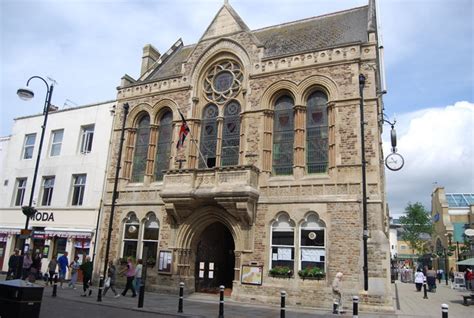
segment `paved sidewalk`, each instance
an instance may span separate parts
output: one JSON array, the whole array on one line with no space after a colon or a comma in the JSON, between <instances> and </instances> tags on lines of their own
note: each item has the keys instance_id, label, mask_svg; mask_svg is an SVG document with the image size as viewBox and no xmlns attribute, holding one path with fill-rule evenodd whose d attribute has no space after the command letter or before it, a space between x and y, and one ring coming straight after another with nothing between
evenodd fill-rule
<instances>
[{"instance_id":1,"label":"paved sidewalk","mask_svg":"<svg viewBox=\"0 0 474 318\"><path fill-rule=\"evenodd\" d=\"M442 317L441 306L443 303L449 305L449 318L455 318L474 317L474 302L469 306L464 306L462 295L468 293L465 291L453 290L442 281L441 284L437 284L437 289L435 293L427 293L428 299L424 299L423 289L421 292L416 292L415 283L402 283L397 280L396 285L392 284L393 290L395 294L395 304L397 316L405 318L414 317Z\"/></svg>"},{"instance_id":2,"label":"paved sidewalk","mask_svg":"<svg viewBox=\"0 0 474 318\"><path fill-rule=\"evenodd\" d=\"M52 297L52 287L46 287L43 295L44 301L50 306L56 302L60 307L62 302L79 302L97 306L107 306L140 312L155 313L159 317L217 317L219 312L219 295L215 295L195 293L184 297L184 308L183 313L177 313L178 305L178 295L167 295L148 292L145 293L144 308L137 308L138 302L138 297L132 298L130 295L116 299L109 289L107 296L101 302L97 302L97 289L94 289L92 296L88 297L81 297L82 290L82 286L78 285L77 290L67 289L57 289L57 297ZM261 305L237 302L226 298L224 308L224 317L241 318L247 317L260 318L269 318L280 317L280 307L271 305ZM318 309L303 307L287 307L286 314L286 318L335 317L330 311L322 309ZM387 315L376 313L361 313L359 317L365 317L372 318L381 317L388 318L397 316L393 314ZM339 317L352 317L352 308L345 314Z\"/></svg>"}]
</instances>

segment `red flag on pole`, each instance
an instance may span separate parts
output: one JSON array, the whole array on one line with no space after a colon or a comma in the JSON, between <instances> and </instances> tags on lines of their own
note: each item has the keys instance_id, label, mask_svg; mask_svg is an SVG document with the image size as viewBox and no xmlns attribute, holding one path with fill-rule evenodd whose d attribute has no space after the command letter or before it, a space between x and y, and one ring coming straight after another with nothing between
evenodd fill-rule
<instances>
[{"instance_id":1,"label":"red flag on pole","mask_svg":"<svg viewBox=\"0 0 474 318\"><path fill-rule=\"evenodd\" d=\"M184 117L180 111L178 110L182 120L181 127L179 133L179 138L176 147L178 149L182 147L183 147L186 137L190 131L190 130Z\"/></svg>"}]
</instances>

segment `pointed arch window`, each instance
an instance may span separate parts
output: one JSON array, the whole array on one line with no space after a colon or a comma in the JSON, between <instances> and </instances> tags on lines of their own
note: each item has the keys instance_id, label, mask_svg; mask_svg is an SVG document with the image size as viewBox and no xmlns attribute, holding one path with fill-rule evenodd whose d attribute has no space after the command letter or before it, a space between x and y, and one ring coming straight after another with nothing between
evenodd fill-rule
<instances>
[{"instance_id":1,"label":"pointed arch window","mask_svg":"<svg viewBox=\"0 0 474 318\"><path fill-rule=\"evenodd\" d=\"M293 221L289 217L286 213L281 213L278 217L272 224L271 227L272 234L271 235L271 268L274 268L278 266L284 266L289 267L293 272L294 268L294 255L295 249L294 230L295 226Z\"/></svg>"},{"instance_id":2,"label":"pointed arch window","mask_svg":"<svg viewBox=\"0 0 474 318\"><path fill-rule=\"evenodd\" d=\"M273 173L276 175L290 175L293 173L294 129L294 109L293 111L294 102L292 98L286 95L277 99L274 109L273 146Z\"/></svg>"},{"instance_id":3,"label":"pointed arch window","mask_svg":"<svg viewBox=\"0 0 474 318\"><path fill-rule=\"evenodd\" d=\"M316 267L322 269L325 273L326 253L326 248L325 225L323 221L321 221L316 213L312 213L307 216L305 221L301 224L300 231L300 269L312 268Z\"/></svg>"},{"instance_id":4,"label":"pointed arch window","mask_svg":"<svg viewBox=\"0 0 474 318\"><path fill-rule=\"evenodd\" d=\"M201 140L200 149L202 155L206 161L208 167L211 168L216 166L216 158L217 140L218 130L217 123L218 109L216 105L210 104L204 108L202 124L201 131ZM199 163L199 168L205 168L206 164L200 156Z\"/></svg>"},{"instance_id":5,"label":"pointed arch window","mask_svg":"<svg viewBox=\"0 0 474 318\"><path fill-rule=\"evenodd\" d=\"M140 227L138 218L134 212L129 212L126 217L124 221L123 248L122 257L126 258L127 257L137 257L137 252L139 233Z\"/></svg>"},{"instance_id":6,"label":"pointed arch window","mask_svg":"<svg viewBox=\"0 0 474 318\"><path fill-rule=\"evenodd\" d=\"M240 133L240 105L237 101L233 101L226 105L224 112L224 122L222 144L222 157L221 166L227 166L238 165L239 159Z\"/></svg>"},{"instance_id":7,"label":"pointed arch window","mask_svg":"<svg viewBox=\"0 0 474 318\"><path fill-rule=\"evenodd\" d=\"M307 146L306 157L307 173L324 173L327 171L328 163L328 119L327 105L328 99L326 94L320 91L316 91L309 96L307 101L306 124L306 136Z\"/></svg>"},{"instance_id":8,"label":"pointed arch window","mask_svg":"<svg viewBox=\"0 0 474 318\"><path fill-rule=\"evenodd\" d=\"M143 182L146 168L148 148L149 143L150 131L150 118L148 115L144 115L140 120L138 124L136 136L135 149L133 160L132 182Z\"/></svg>"},{"instance_id":9,"label":"pointed arch window","mask_svg":"<svg viewBox=\"0 0 474 318\"><path fill-rule=\"evenodd\" d=\"M144 226L142 238L142 257L145 261L152 260L156 261L158 246L159 235L160 225L159 221L156 216L154 212L149 212L146 217L144 222Z\"/></svg>"},{"instance_id":10,"label":"pointed arch window","mask_svg":"<svg viewBox=\"0 0 474 318\"><path fill-rule=\"evenodd\" d=\"M157 150L155 159L155 163L154 176L156 181L160 181L163 180L163 170L169 169L170 154L171 150L172 128L172 115L171 111L167 111L161 118L159 123L158 134L158 139Z\"/></svg>"}]
</instances>

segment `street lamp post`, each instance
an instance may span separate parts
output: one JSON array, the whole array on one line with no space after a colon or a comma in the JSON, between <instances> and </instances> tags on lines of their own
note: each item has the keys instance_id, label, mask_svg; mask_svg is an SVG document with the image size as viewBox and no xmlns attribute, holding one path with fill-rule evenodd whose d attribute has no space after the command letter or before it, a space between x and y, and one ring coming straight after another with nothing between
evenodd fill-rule
<instances>
[{"instance_id":1,"label":"street lamp post","mask_svg":"<svg viewBox=\"0 0 474 318\"><path fill-rule=\"evenodd\" d=\"M38 150L35 166L32 183L29 201L28 206L22 207L23 213L26 215L25 230L28 230L29 222L30 217L36 213L36 209L33 207L33 203L34 193L38 171L42 149L46 126L50 107L51 99L53 91L54 86L47 83L46 80L39 76L33 76L28 79L26 84L27 88L21 88L17 90L17 95L23 100L28 100L33 99L34 95L33 91L28 88L29 82L33 79L39 79L43 81L46 86L47 90L43 111L44 118ZM26 237L22 244L22 253L26 253L25 252Z\"/></svg>"},{"instance_id":2,"label":"street lamp post","mask_svg":"<svg viewBox=\"0 0 474 318\"><path fill-rule=\"evenodd\" d=\"M367 291L368 289L368 248L367 244L368 236L367 213L367 201L366 178L366 171L365 148L365 134L364 109L364 102L363 91L365 84L366 79L364 75L360 73L359 78L360 107L360 121L361 143L361 152L362 174L362 201L363 223L363 258L364 262L363 266L364 280L364 290Z\"/></svg>"}]
</instances>

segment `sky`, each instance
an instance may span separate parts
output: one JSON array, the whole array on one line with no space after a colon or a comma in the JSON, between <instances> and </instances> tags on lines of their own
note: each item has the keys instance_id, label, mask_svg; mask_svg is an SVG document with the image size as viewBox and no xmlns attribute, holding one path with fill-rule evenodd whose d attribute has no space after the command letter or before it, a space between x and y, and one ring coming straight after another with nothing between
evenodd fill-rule
<instances>
[{"instance_id":1,"label":"sky","mask_svg":"<svg viewBox=\"0 0 474 318\"><path fill-rule=\"evenodd\" d=\"M56 80L51 103L64 108L116 99L116 89L122 76L127 74L136 79L139 75L143 45L151 44L164 54L178 38L182 38L185 45L196 43L223 4L222 0L0 0L0 136L10 135L14 117L41 113L47 88L40 80L33 80L30 84L37 97L29 102L20 101L16 95L17 88L25 87L29 76L37 75ZM379 28L384 46L387 93L384 97L385 114L390 122L395 119L398 138L397 150L405 159L405 166L397 173L386 169L387 185L387 197L391 214L398 218L408 203L421 202L429 211L431 202L431 194L435 186L445 187L447 193L474 192L474 100L473 96L474 52L474 9L472 0L378 0ZM232 6L252 30L282 23L366 5L369 0L229 0ZM390 152L389 137L390 125L385 125L384 142L385 156Z\"/></svg>"}]
</instances>

